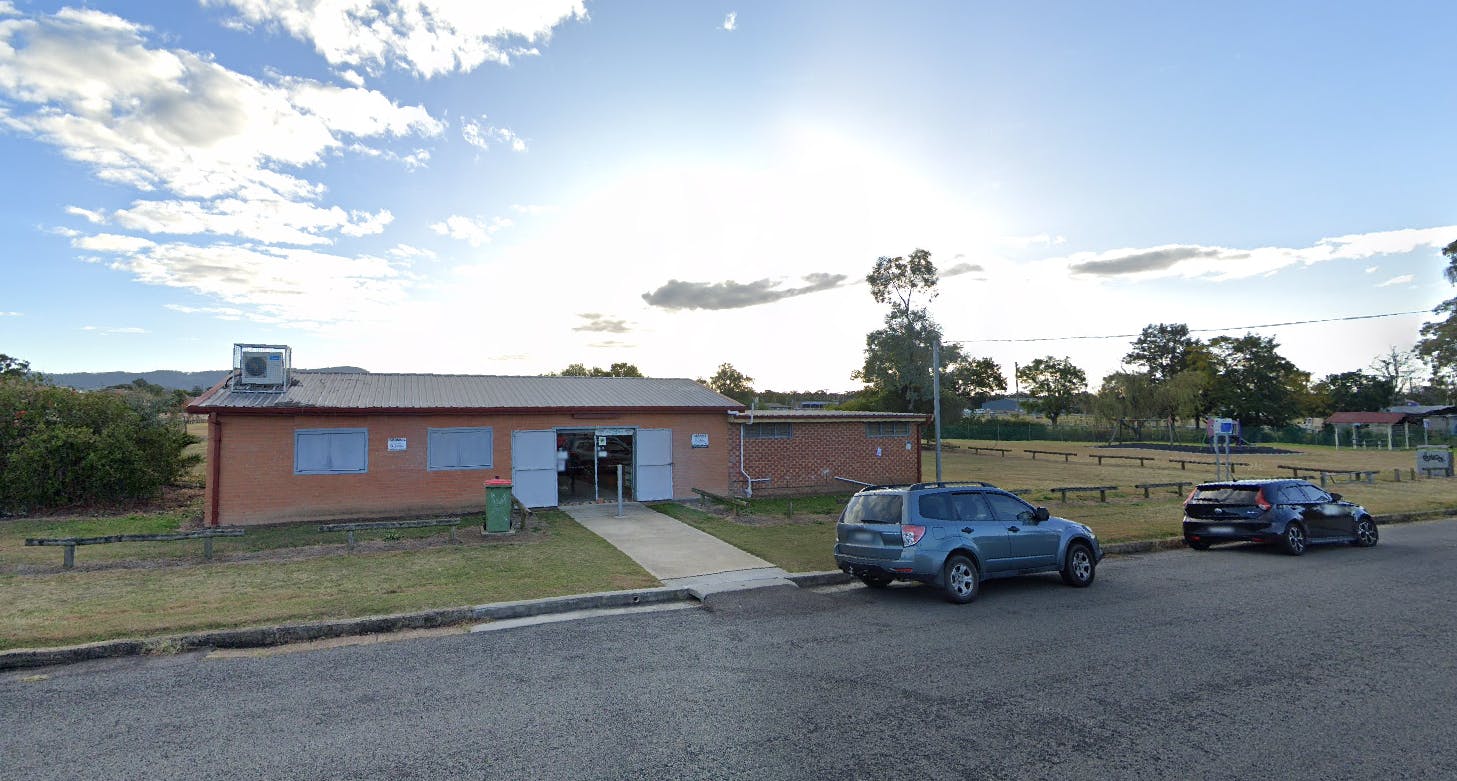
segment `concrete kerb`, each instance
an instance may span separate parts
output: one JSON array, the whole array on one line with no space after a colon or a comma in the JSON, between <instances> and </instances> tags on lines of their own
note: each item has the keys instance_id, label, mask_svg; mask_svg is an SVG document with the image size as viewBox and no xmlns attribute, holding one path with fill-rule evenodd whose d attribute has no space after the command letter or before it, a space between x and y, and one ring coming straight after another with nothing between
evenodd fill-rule
<instances>
[{"instance_id":1,"label":"concrete kerb","mask_svg":"<svg viewBox=\"0 0 1457 781\"><path fill-rule=\"evenodd\" d=\"M143 639L122 639L55 648L19 649L0 652L0 670L20 669L66 664L98 659L221 648L252 648L291 644L322 639L435 628L467 623L604 608L616 608L692 600L686 588L660 587L655 588L576 595L351 619L208 631Z\"/></svg>"},{"instance_id":2,"label":"concrete kerb","mask_svg":"<svg viewBox=\"0 0 1457 781\"><path fill-rule=\"evenodd\" d=\"M55 648L21 649L0 652L0 670L23 669L153 653L171 653L203 649L264 647L331 638L442 627L474 621L497 620L584 610L659 604L694 599L686 587L662 587L507 602L383 616L190 633L145 639L122 639ZM1106 553L1122 555L1176 549L1185 546L1181 536L1159 540L1105 544ZM839 570L789 574L786 578L802 588L849 583L853 578ZM1378 524L1387 525L1424 521L1457 515L1457 508L1377 516Z\"/></svg>"}]
</instances>

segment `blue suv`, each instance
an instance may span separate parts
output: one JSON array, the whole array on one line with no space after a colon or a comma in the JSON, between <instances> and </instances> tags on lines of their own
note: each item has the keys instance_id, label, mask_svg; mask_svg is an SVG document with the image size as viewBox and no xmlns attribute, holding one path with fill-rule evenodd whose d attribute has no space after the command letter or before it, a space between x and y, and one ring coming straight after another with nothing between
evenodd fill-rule
<instances>
[{"instance_id":1,"label":"blue suv","mask_svg":"<svg viewBox=\"0 0 1457 781\"><path fill-rule=\"evenodd\" d=\"M865 488L852 497L839 518L834 556L838 567L874 588L884 588L894 581L919 581L939 587L950 602L967 604L978 597L981 580L1058 570L1066 584L1082 588L1091 584L1103 552L1092 530L1085 525L1050 516L1046 508L1034 507L1008 492L982 482L939 482Z\"/></svg>"}]
</instances>

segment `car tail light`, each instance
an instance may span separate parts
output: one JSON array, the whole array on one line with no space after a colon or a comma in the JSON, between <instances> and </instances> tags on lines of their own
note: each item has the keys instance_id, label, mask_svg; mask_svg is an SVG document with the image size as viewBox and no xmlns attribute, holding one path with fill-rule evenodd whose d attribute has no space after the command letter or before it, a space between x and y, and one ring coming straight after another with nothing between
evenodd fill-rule
<instances>
[{"instance_id":1,"label":"car tail light","mask_svg":"<svg viewBox=\"0 0 1457 781\"><path fill-rule=\"evenodd\" d=\"M1186 505L1193 502L1195 496L1198 492L1198 488L1194 488L1186 498L1185 503Z\"/></svg>"},{"instance_id":2,"label":"car tail light","mask_svg":"<svg viewBox=\"0 0 1457 781\"><path fill-rule=\"evenodd\" d=\"M1269 511L1273 506L1266 498L1262 488L1258 490L1255 499L1255 504L1263 511Z\"/></svg>"},{"instance_id":3,"label":"car tail light","mask_svg":"<svg viewBox=\"0 0 1457 781\"><path fill-rule=\"evenodd\" d=\"M903 525L902 532L903 546L911 546L916 544L924 535L926 527L919 525Z\"/></svg>"}]
</instances>

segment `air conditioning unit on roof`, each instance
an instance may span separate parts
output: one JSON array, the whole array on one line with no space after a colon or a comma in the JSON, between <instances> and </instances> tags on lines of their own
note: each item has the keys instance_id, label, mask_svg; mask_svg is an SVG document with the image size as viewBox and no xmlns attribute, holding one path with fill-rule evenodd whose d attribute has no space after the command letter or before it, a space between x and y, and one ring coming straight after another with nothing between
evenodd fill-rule
<instances>
[{"instance_id":1,"label":"air conditioning unit on roof","mask_svg":"<svg viewBox=\"0 0 1457 781\"><path fill-rule=\"evenodd\" d=\"M249 390L281 392L287 388L291 358L291 350L287 346L271 345L234 344L234 368L237 373L235 387L242 390Z\"/></svg>"}]
</instances>

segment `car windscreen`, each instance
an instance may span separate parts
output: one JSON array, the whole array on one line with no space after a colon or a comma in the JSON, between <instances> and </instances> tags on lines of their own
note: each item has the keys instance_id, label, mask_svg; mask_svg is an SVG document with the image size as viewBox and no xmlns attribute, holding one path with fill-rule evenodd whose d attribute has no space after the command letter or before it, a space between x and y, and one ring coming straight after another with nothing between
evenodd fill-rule
<instances>
[{"instance_id":1,"label":"car windscreen","mask_svg":"<svg viewBox=\"0 0 1457 781\"><path fill-rule=\"evenodd\" d=\"M1259 489L1255 487L1239 487L1219 486L1217 487L1199 488L1195 492L1190 501L1222 504L1227 505L1255 505Z\"/></svg>"},{"instance_id":2,"label":"car windscreen","mask_svg":"<svg viewBox=\"0 0 1457 781\"><path fill-rule=\"evenodd\" d=\"M870 495L858 495L851 498L840 518L842 523L888 523L897 524L901 523L903 503L903 497L899 494L874 494Z\"/></svg>"}]
</instances>

